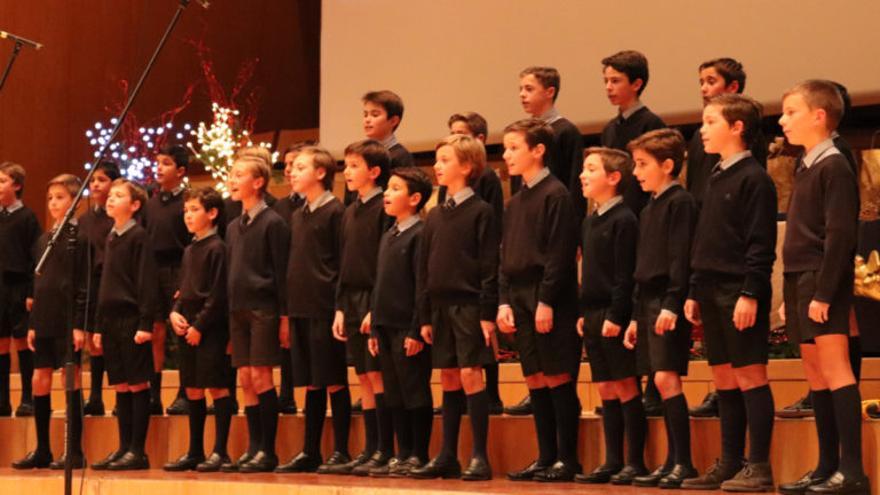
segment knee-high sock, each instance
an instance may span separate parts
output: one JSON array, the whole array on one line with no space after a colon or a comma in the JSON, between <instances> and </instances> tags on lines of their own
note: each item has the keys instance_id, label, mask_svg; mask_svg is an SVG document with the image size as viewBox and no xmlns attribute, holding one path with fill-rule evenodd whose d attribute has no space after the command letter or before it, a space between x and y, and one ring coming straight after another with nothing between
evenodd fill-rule
<instances>
[{"instance_id":1,"label":"knee-high sock","mask_svg":"<svg viewBox=\"0 0 880 495\"><path fill-rule=\"evenodd\" d=\"M320 448L320 444L327 411L327 393L325 388L306 391L305 414L306 427L304 437L304 442L303 453L320 458L321 454Z\"/></svg>"},{"instance_id":2,"label":"knee-high sock","mask_svg":"<svg viewBox=\"0 0 880 495\"><path fill-rule=\"evenodd\" d=\"M397 454L398 458L403 459L407 458L413 454L414 446L414 426L411 411L406 409L402 406L393 408L391 415L394 430L397 437Z\"/></svg>"},{"instance_id":3,"label":"knee-high sock","mask_svg":"<svg viewBox=\"0 0 880 495\"><path fill-rule=\"evenodd\" d=\"M332 421L334 432L334 450L347 454L349 441L351 417L351 398L348 386L330 394L330 398L332 417Z\"/></svg>"},{"instance_id":4,"label":"knee-high sock","mask_svg":"<svg viewBox=\"0 0 880 495\"><path fill-rule=\"evenodd\" d=\"M117 421L119 433L119 451L123 452L127 452L130 448L132 436L132 413L133 401L131 392L116 392L116 399Z\"/></svg>"},{"instance_id":5,"label":"knee-high sock","mask_svg":"<svg viewBox=\"0 0 880 495\"><path fill-rule=\"evenodd\" d=\"M673 441L675 445L675 463L679 465L692 466L690 443L690 426L688 406L684 394L680 394L663 401L672 431Z\"/></svg>"},{"instance_id":6,"label":"knee-high sock","mask_svg":"<svg viewBox=\"0 0 880 495\"><path fill-rule=\"evenodd\" d=\"M206 419L206 411L207 409L206 400L204 398L197 400L189 400L189 455L193 457L204 457L204 431Z\"/></svg>"},{"instance_id":7,"label":"knee-high sock","mask_svg":"<svg viewBox=\"0 0 880 495\"><path fill-rule=\"evenodd\" d=\"M834 404L831 391L827 389L812 390L810 394L813 406L819 447L819 457L817 466L814 470L814 475L826 479L838 470L840 457L839 446L839 438L835 416Z\"/></svg>"},{"instance_id":8,"label":"knee-high sock","mask_svg":"<svg viewBox=\"0 0 880 495\"><path fill-rule=\"evenodd\" d=\"M271 455L275 455L275 448L279 411L278 396L274 387L258 395L259 405L260 420L262 431L261 446L261 450L266 453Z\"/></svg>"},{"instance_id":9,"label":"knee-high sock","mask_svg":"<svg viewBox=\"0 0 880 495\"><path fill-rule=\"evenodd\" d=\"M862 353L860 336L849 336L849 357L856 383L860 382L862 362Z\"/></svg>"},{"instance_id":10,"label":"knee-high sock","mask_svg":"<svg viewBox=\"0 0 880 495\"><path fill-rule=\"evenodd\" d=\"M747 426L747 414L745 400L741 391L738 389L718 390L721 433L721 442L722 450L721 463L726 466L739 465L744 457L745 449L745 438ZM774 415L770 413L771 421Z\"/></svg>"},{"instance_id":11,"label":"knee-high sock","mask_svg":"<svg viewBox=\"0 0 880 495\"><path fill-rule=\"evenodd\" d=\"M412 437L412 450L411 455L418 457L423 463L428 461L428 452L433 422L433 411L431 407L423 407L413 409L408 411L412 428L411 427Z\"/></svg>"},{"instance_id":12,"label":"knee-high sock","mask_svg":"<svg viewBox=\"0 0 880 495\"><path fill-rule=\"evenodd\" d=\"M10 375L11 365L10 354L6 353L7 354L0 354L0 406L5 406L10 404Z\"/></svg>"},{"instance_id":13,"label":"knee-high sock","mask_svg":"<svg viewBox=\"0 0 880 495\"><path fill-rule=\"evenodd\" d=\"M834 413L840 440L840 460L839 471L849 477L858 477L863 476L862 456L862 436L861 395L857 385L853 384L831 391L834 407Z\"/></svg>"},{"instance_id":14,"label":"knee-high sock","mask_svg":"<svg viewBox=\"0 0 880 495\"><path fill-rule=\"evenodd\" d=\"M663 419L666 431L667 447L667 455L663 465L664 471L667 471L672 469L676 463L675 452L675 443L673 433L673 427L671 426L668 414L664 411Z\"/></svg>"},{"instance_id":15,"label":"knee-high sock","mask_svg":"<svg viewBox=\"0 0 880 495\"><path fill-rule=\"evenodd\" d=\"M33 396L34 410L34 417L37 436L37 440L36 453L43 455L51 455L50 440L50 436L49 431L50 427L51 407L51 395L45 395Z\"/></svg>"},{"instance_id":16,"label":"knee-high sock","mask_svg":"<svg viewBox=\"0 0 880 495\"><path fill-rule=\"evenodd\" d=\"M161 403L162 374L161 370L160 372L154 372L150 380L149 396L152 403Z\"/></svg>"},{"instance_id":17,"label":"knee-high sock","mask_svg":"<svg viewBox=\"0 0 880 495\"><path fill-rule=\"evenodd\" d=\"M293 398L292 367L292 354L283 348L280 370L281 379L280 380L279 402L282 404L287 404L293 402Z\"/></svg>"},{"instance_id":18,"label":"knee-high sock","mask_svg":"<svg viewBox=\"0 0 880 495\"><path fill-rule=\"evenodd\" d=\"M384 393L377 393L375 396L376 406L375 413L376 443L374 449L390 455L394 454L394 435L392 411L386 404ZM365 412L365 422L366 420L366 411Z\"/></svg>"},{"instance_id":19,"label":"knee-high sock","mask_svg":"<svg viewBox=\"0 0 880 495\"><path fill-rule=\"evenodd\" d=\"M543 387L529 390L533 411L533 418L538 441L539 455L537 460L540 465L549 466L556 462L558 456L557 441L557 433L556 418L550 390L548 387Z\"/></svg>"},{"instance_id":20,"label":"knee-high sock","mask_svg":"<svg viewBox=\"0 0 880 495\"><path fill-rule=\"evenodd\" d=\"M33 352L28 349L18 350L18 356L22 390L21 401L23 403L31 403L33 399L32 386L32 380L34 371Z\"/></svg>"},{"instance_id":21,"label":"knee-high sock","mask_svg":"<svg viewBox=\"0 0 880 495\"><path fill-rule=\"evenodd\" d=\"M743 393L747 413L749 437L749 463L764 463L769 462L770 447L774 422L774 401L769 385L765 385L748 390Z\"/></svg>"},{"instance_id":22,"label":"knee-high sock","mask_svg":"<svg viewBox=\"0 0 880 495\"><path fill-rule=\"evenodd\" d=\"M237 368L232 367L231 362L231 356L227 355L226 360L229 372L227 388L228 388L230 398L234 405L237 401ZM233 414L237 414L238 411L233 410Z\"/></svg>"},{"instance_id":23,"label":"knee-high sock","mask_svg":"<svg viewBox=\"0 0 880 495\"><path fill-rule=\"evenodd\" d=\"M605 465L610 466L619 467L623 465L623 458L622 454L624 439L624 417L621 401L616 400L603 400L602 421L605 439Z\"/></svg>"},{"instance_id":24,"label":"knee-high sock","mask_svg":"<svg viewBox=\"0 0 880 495\"><path fill-rule=\"evenodd\" d=\"M647 422L641 396L640 394L632 399L621 404L624 420L624 426L627 442L627 456L626 463L631 466L638 467L644 467L644 453L647 428Z\"/></svg>"},{"instance_id":25,"label":"knee-high sock","mask_svg":"<svg viewBox=\"0 0 880 495\"><path fill-rule=\"evenodd\" d=\"M571 381L550 389L557 425L558 456L560 461L575 466L579 465L577 452L579 420L579 414L580 410L574 382Z\"/></svg>"},{"instance_id":26,"label":"knee-high sock","mask_svg":"<svg viewBox=\"0 0 880 495\"><path fill-rule=\"evenodd\" d=\"M233 403L231 397L225 397L214 400L215 418L215 443L213 452L223 456L228 455L227 447L231 421Z\"/></svg>"},{"instance_id":27,"label":"knee-high sock","mask_svg":"<svg viewBox=\"0 0 880 495\"><path fill-rule=\"evenodd\" d=\"M254 455L262 448L262 438L263 434L262 429L262 424L260 416L260 408L258 404L256 405L245 406L245 411L248 433L248 446L247 451L250 455Z\"/></svg>"},{"instance_id":28,"label":"knee-high sock","mask_svg":"<svg viewBox=\"0 0 880 495\"><path fill-rule=\"evenodd\" d=\"M499 366L497 362L495 362L484 365L486 384L486 391L491 402L500 402L499 383Z\"/></svg>"},{"instance_id":29,"label":"knee-high sock","mask_svg":"<svg viewBox=\"0 0 880 495\"><path fill-rule=\"evenodd\" d=\"M104 356L90 356L90 366L91 370L90 377L90 384L89 403L103 403L102 392L103 386L104 364Z\"/></svg>"},{"instance_id":30,"label":"knee-high sock","mask_svg":"<svg viewBox=\"0 0 880 495\"><path fill-rule=\"evenodd\" d=\"M472 447L472 457L484 459L487 459L487 448L489 414L488 409L488 395L484 389L478 392L467 396L468 411L471 424L473 440Z\"/></svg>"},{"instance_id":31,"label":"knee-high sock","mask_svg":"<svg viewBox=\"0 0 880 495\"><path fill-rule=\"evenodd\" d=\"M443 439L441 451L441 455L457 457L459 432L460 428L461 418L465 411L466 407L464 390L457 390L455 391L444 391L442 409Z\"/></svg>"},{"instance_id":32,"label":"knee-high sock","mask_svg":"<svg viewBox=\"0 0 880 495\"><path fill-rule=\"evenodd\" d=\"M654 373L648 375L648 379L645 386L644 393L644 400L649 403L657 403L661 402L661 398L658 390L654 381Z\"/></svg>"},{"instance_id":33,"label":"knee-high sock","mask_svg":"<svg viewBox=\"0 0 880 495\"><path fill-rule=\"evenodd\" d=\"M364 428L364 452L369 453L369 455L377 451L378 443L379 442L378 433L379 428L377 419L378 401L377 402L377 407L370 409L363 409L362 413Z\"/></svg>"},{"instance_id":34,"label":"knee-high sock","mask_svg":"<svg viewBox=\"0 0 880 495\"><path fill-rule=\"evenodd\" d=\"M132 431L131 446L129 450L137 454L143 454L149 426L150 416L149 403L150 405L150 394L149 390L132 393Z\"/></svg>"}]
</instances>

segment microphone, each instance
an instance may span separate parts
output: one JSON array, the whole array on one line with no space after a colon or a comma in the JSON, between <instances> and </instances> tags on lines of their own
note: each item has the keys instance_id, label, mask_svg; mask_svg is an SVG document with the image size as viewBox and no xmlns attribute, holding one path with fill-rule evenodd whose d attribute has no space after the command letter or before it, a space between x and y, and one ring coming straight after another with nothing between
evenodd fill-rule
<instances>
[{"instance_id":1,"label":"microphone","mask_svg":"<svg viewBox=\"0 0 880 495\"><path fill-rule=\"evenodd\" d=\"M44 45L40 43L21 37L5 31L0 30L0 38L6 39L10 39L18 43L32 47L37 50L41 49Z\"/></svg>"},{"instance_id":2,"label":"microphone","mask_svg":"<svg viewBox=\"0 0 880 495\"><path fill-rule=\"evenodd\" d=\"M210 2L207 0L196 0L201 6L202 8L207 9L210 7Z\"/></svg>"}]
</instances>

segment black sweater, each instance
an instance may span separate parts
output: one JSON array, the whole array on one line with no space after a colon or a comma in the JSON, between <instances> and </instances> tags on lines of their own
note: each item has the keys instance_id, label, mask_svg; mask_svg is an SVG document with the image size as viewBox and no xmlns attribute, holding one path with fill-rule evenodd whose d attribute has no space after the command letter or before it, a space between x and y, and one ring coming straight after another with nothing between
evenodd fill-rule
<instances>
[{"instance_id":1,"label":"black sweater","mask_svg":"<svg viewBox=\"0 0 880 495\"><path fill-rule=\"evenodd\" d=\"M273 205L271 206L275 211L289 226L291 221L291 217L294 211L303 206L305 201L299 194L294 194L281 198L277 199Z\"/></svg>"},{"instance_id":2,"label":"black sweater","mask_svg":"<svg viewBox=\"0 0 880 495\"><path fill-rule=\"evenodd\" d=\"M497 278L498 262L498 231L491 206L474 195L452 209L441 207L434 208L428 215L422 235L422 250L420 262L420 278L425 281L420 303L421 324L431 324L431 306L451 304L479 304L481 321L494 321L497 314L498 294Z\"/></svg>"},{"instance_id":3,"label":"black sweater","mask_svg":"<svg viewBox=\"0 0 880 495\"><path fill-rule=\"evenodd\" d=\"M229 223L240 216L242 212L242 202L234 200L229 197L224 199L224 204L223 209L216 222L218 226L218 232L222 238L226 239L226 229ZM273 208L277 201L275 197L267 191L264 191L263 199L270 208ZM289 218L282 219L289 225Z\"/></svg>"},{"instance_id":4,"label":"black sweater","mask_svg":"<svg viewBox=\"0 0 880 495\"><path fill-rule=\"evenodd\" d=\"M634 277L637 283L635 301L639 293L649 288L652 292L663 291L662 308L680 315L689 290L690 262L690 252L697 215L695 200L678 184L673 184L659 196L650 200L640 215L640 227L636 266Z\"/></svg>"},{"instance_id":5,"label":"black sweater","mask_svg":"<svg viewBox=\"0 0 880 495\"><path fill-rule=\"evenodd\" d=\"M120 315L134 313L139 315L139 330L151 332L157 306L158 290L155 257L150 246L148 234L144 228L136 224L121 236L111 233L106 242L104 263L99 292L97 309L99 322ZM99 326L95 328L95 333L102 333L103 329Z\"/></svg>"},{"instance_id":6,"label":"black sweater","mask_svg":"<svg viewBox=\"0 0 880 495\"><path fill-rule=\"evenodd\" d=\"M504 200L502 186L500 179L493 169L487 165L484 169L482 173L471 186L477 196L491 206L495 216L496 224L500 229L504 208ZM441 205L445 203L447 196L447 186L440 186L438 190L438 197L437 204Z\"/></svg>"},{"instance_id":7,"label":"black sweater","mask_svg":"<svg viewBox=\"0 0 880 495\"><path fill-rule=\"evenodd\" d=\"M102 207L98 209L91 208L79 218L79 225L81 230L88 240L92 258L92 274L98 282L103 267L104 257L104 250L106 246L106 241L114 224L114 220L108 216L105 209Z\"/></svg>"},{"instance_id":8,"label":"black sweater","mask_svg":"<svg viewBox=\"0 0 880 495\"><path fill-rule=\"evenodd\" d=\"M7 216L0 214L0 275L4 284L27 284L29 288L29 293L32 293L33 273L36 262L33 252L42 230L34 212L28 206L23 206Z\"/></svg>"},{"instance_id":9,"label":"black sweater","mask_svg":"<svg viewBox=\"0 0 880 495\"><path fill-rule=\"evenodd\" d=\"M169 192L158 191L147 202L145 206L144 221L158 266L180 266L184 250L190 243L192 236L188 231L183 219L184 203L184 196L183 191L175 195Z\"/></svg>"},{"instance_id":10,"label":"black sweater","mask_svg":"<svg viewBox=\"0 0 880 495\"><path fill-rule=\"evenodd\" d=\"M568 189L556 178L550 175L531 188L525 187L510 198L504 218L499 281L500 288L499 297L501 304L509 304L510 285L519 284L535 284L539 286L538 300L554 308L567 304L576 304L577 292L577 275L575 255L578 244L576 222Z\"/></svg>"},{"instance_id":11,"label":"black sweater","mask_svg":"<svg viewBox=\"0 0 880 495\"><path fill-rule=\"evenodd\" d=\"M582 239L582 278L581 301L583 309L610 308L605 318L623 327L630 321L632 310L632 295L634 287L633 274L635 267L639 225L636 217L625 204L619 203L601 215L591 215L584 219Z\"/></svg>"},{"instance_id":12,"label":"black sweater","mask_svg":"<svg viewBox=\"0 0 880 495\"><path fill-rule=\"evenodd\" d=\"M554 152L550 159L549 167L552 174L569 187L575 212L579 221L584 216L586 209L586 201L583 196L579 176L582 169L584 149L583 138L578 128L570 121L564 118L560 118L550 124L554 132Z\"/></svg>"},{"instance_id":13,"label":"black sweater","mask_svg":"<svg viewBox=\"0 0 880 495\"><path fill-rule=\"evenodd\" d=\"M221 338L227 334L228 311L227 298L227 272L226 245L218 235L211 235L202 239L192 242L186 249L184 253L181 268L179 295L174 305L174 311L181 313L193 327L203 334L215 334Z\"/></svg>"},{"instance_id":14,"label":"black sweater","mask_svg":"<svg viewBox=\"0 0 880 495\"><path fill-rule=\"evenodd\" d=\"M295 211L292 217L289 260L287 273L288 297L288 313L290 317L304 318L329 319L333 317L335 306L335 296L340 269L341 221L345 208L338 199L334 199L313 211L306 205Z\"/></svg>"},{"instance_id":15,"label":"black sweater","mask_svg":"<svg viewBox=\"0 0 880 495\"><path fill-rule=\"evenodd\" d=\"M836 293L853 280L853 267L857 236L859 207L857 182L849 163L842 154L834 153L819 159L809 168L801 167L797 170L788 213L785 240L783 247L784 272L818 271L817 278L815 300L830 303Z\"/></svg>"},{"instance_id":16,"label":"black sweater","mask_svg":"<svg viewBox=\"0 0 880 495\"><path fill-rule=\"evenodd\" d=\"M713 167L721 161L720 155L716 154L706 154L699 129L698 128L693 135L688 145L687 156L687 189L694 198L699 209L704 201L704 196Z\"/></svg>"},{"instance_id":17,"label":"black sweater","mask_svg":"<svg viewBox=\"0 0 880 495\"><path fill-rule=\"evenodd\" d=\"M377 194L364 203L358 199L346 207L341 219L341 247L337 296L337 308L339 308L339 299L347 289L362 290L371 290L375 283L378 252L383 232L388 228L390 222L384 211L384 202L382 194Z\"/></svg>"},{"instance_id":18,"label":"black sweater","mask_svg":"<svg viewBox=\"0 0 880 495\"><path fill-rule=\"evenodd\" d=\"M230 310L250 310L261 309L274 311L281 315L286 314L287 292L285 277L290 249L290 230L287 225L271 208L266 207L246 226L242 224L241 218L236 218L227 225L228 302Z\"/></svg>"},{"instance_id":19,"label":"black sweater","mask_svg":"<svg viewBox=\"0 0 880 495\"><path fill-rule=\"evenodd\" d=\"M35 330L37 338L56 337L63 337L73 328L84 329L85 315L87 268L86 237L77 225L68 224L43 266L41 274L34 277L34 301L30 316L30 328ZM53 233L47 232L40 236L34 251L34 258L41 256ZM72 320L70 316L71 302L73 305Z\"/></svg>"},{"instance_id":20,"label":"black sweater","mask_svg":"<svg viewBox=\"0 0 880 495\"><path fill-rule=\"evenodd\" d=\"M379 249L376 279L371 300L371 324L373 328L400 328L406 330L410 338L421 340L419 320L416 309L417 295L421 292L418 277L423 223L419 222L397 235L387 231L383 234Z\"/></svg>"},{"instance_id":21,"label":"black sweater","mask_svg":"<svg viewBox=\"0 0 880 495\"><path fill-rule=\"evenodd\" d=\"M410 167L414 166L414 159L411 153L402 144L398 143L387 149L391 157L390 168L392 170L399 167Z\"/></svg>"}]
</instances>

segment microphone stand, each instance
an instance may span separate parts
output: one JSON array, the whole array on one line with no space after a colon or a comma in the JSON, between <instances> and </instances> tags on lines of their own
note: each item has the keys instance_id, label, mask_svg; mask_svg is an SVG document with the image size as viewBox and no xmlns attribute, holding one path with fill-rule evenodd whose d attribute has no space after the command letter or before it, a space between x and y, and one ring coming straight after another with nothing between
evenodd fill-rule
<instances>
[{"instance_id":1,"label":"microphone stand","mask_svg":"<svg viewBox=\"0 0 880 495\"><path fill-rule=\"evenodd\" d=\"M133 104L158 57L183 13L189 4L191 0L179 0L179 5L157 46L132 91L126 104L117 118L116 123L109 137L99 150L88 170L87 175L75 197L72 204L65 214L59 227L51 237L45 250L36 266L35 273L40 274L47 259L57 244L62 234L67 228L99 163L103 158L110 145L116 138ZM72 495L72 481L71 430L70 426L71 416L71 401L68 400L67 412L65 421L66 431L65 446L64 495ZM73 394L74 376L76 365L73 361L72 344L72 330L67 332L68 344L65 371L67 378L65 388L68 397ZM71 311L69 318L74 317ZM20 50L20 41L17 45Z\"/></svg>"},{"instance_id":2,"label":"microphone stand","mask_svg":"<svg viewBox=\"0 0 880 495\"><path fill-rule=\"evenodd\" d=\"M0 77L0 91L1 91L8 77L11 72L13 65L23 46L23 42L17 39L16 38L12 54L3 73L2 77Z\"/></svg>"}]
</instances>

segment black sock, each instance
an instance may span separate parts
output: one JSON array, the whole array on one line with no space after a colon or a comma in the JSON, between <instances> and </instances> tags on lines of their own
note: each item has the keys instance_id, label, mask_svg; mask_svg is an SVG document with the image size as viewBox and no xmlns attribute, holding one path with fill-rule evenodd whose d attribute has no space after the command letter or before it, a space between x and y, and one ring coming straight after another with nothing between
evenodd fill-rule
<instances>
[{"instance_id":1,"label":"black sock","mask_svg":"<svg viewBox=\"0 0 880 495\"><path fill-rule=\"evenodd\" d=\"M749 450L748 463L769 463L770 447L774 422L774 401L769 384L748 390L743 393L745 404L747 411L749 438Z\"/></svg>"},{"instance_id":2,"label":"black sock","mask_svg":"<svg viewBox=\"0 0 880 495\"><path fill-rule=\"evenodd\" d=\"M90 356L90 386L89 403L103 403L102 391L103 387L104 363L104 358L102 354L101 356Z\"/></svg>"},{"instance_id":3,"label":"black sock","mask_svg":"<svg viewBox=\"0 0 880 495\"><path fill-rule=\"evenodd\" d=\"M644 453L647 430L647 422L641 396L642 395L638 395L631 400L621 403L624 422L624 426L627 442L627 457L626 462L628 465L641 468L645 466L644 461Z\"/></svg>"},{"instance_id":4,"label":"black sock","mask_svg":"<svg viewBox=\"0 0 880 495\"><path fill-rule=\"evenodd\" d=\"M690 443L690 427L688 406L684 394L682 393L663 401L672 431L672 435L675 448L675 463L679 465L692 466Z\"/></svg>"},{"instance_id":5,"label":"black sock","mask_svg":"<svg viewBox=\"0 0 880 495\"><path fill-rule=\"evenodd\" d=\"M831 391L827 389L809 391L813 406L815 425L817 433L819 448L819 458L817 466L814 470L815 477L827 478L837 471L840 459L839 448L839 437L835 417L834 404Z\"/></svg>"},{"instance_id":6,"label":"black sock","mask_svg":"<svg viewBox=\"0 0 880 495\"><path fill-rule=\"evenodd\" d=\"M659 392L654 381L654 375L652 372L648 377L645 387L644 392L644 398L647 403L652 404L658 403L662 400L659 394Z\"/></svg>"},{"instance_id":7,"label":"black sock","mask_svg":"<svg viewBox=\"0 0 880 495\"><path fill-rule=\"evenodd\" d=\"M848 340L849 356L850 361L853 373L857 384L860 382L862 362L862 353L860 336L850 336Z\"/></svg>"},{"instance_id":8,"label":"black sock","mask_svg":"<svg viewBox=\"0 0 880 495\"><path fill-rule=\"evenodd\" d=\"M608 466L618 467L623 465L623 459L622 455L624 436L624 418L621 401L616 400L602 400L602 421L605 439L605 460L604 464Z\"/></svg>"},{"instance_id":9,"label":"black sock","mask_svg":"<svg viewBox=\"0 0 880 495\"><path fill-rule=\"evenodd\" d=\"M223 397L214 400L215 418L215 443L213 452L223 456L228 455L227 448L229 434L231 422L233 403L231 397Z\"/></svg>"},{"instance_id":10,"label":"black sock","mask_svg":"<svg viewBox=\"0 0 880 495\"><path fill-rule=\"evenodd\" d=\"M51 396L49 395L33 396L34 413L37 441L36 452L41 455L51 455L50 438Z\"/></svg>"},{"instance_id":11,"label":"black sock","mask_svg":"<svg viewBox=\"0 0 880 495\"><path fill-rule=\"evenodd\" d=\"M132 393L132 429L131 446L129 450L137 454L144 454L150 418L150 412L149 408L150 402L150 390L143 390L143 391Z\"/></svg>"},{"instance_id":12,"label":"black sock","mask_svg":"<svg viewBox=\"0 0 880 495\"><path fill-rule=\"evenodd\" d=\"M499 364L496 362L484 365L486 383L486 387L485 389L491 402L500 402L499 385Z\"/></svg>"},{"instance_id":13,"label":"black sock","mask_svg":"<svg viewBox=\"0 0 880 495\"><path fill-rule=\"evenodd\" d=\"M840 441L840 461L838 470L848 477L863 477L862 456L862 439L861 432L862 428L861 399L860 392L857 385L853 384L831 391L833 401L835 419Z\"/></svg>"},{"instance_id":14,"label":"black sock","mask_svg":"<svg viewBox=\"0 0 880 495\"><path fill-rule=\"evenodd\" d=\"M117 421L119 433L119 451L124 452L128 451L131 443L132 423L132 392L116 392L116 401Z\"/></svg>"},{"instance_id":15,"label":"black sock","mask_svg":"<svg viewBox=\"0 0 880 495\"><path fill-rule=\"evenodd\" d=\"M260 421L262 430L261 441L261 450L267 454L275 455L275 448L278 423L279 409L278 397L274 386L268 390L258 395L260 416Z\"/></svg>"},{"instance_id":16,"label":"black sock","mask_svg":"<svg viewBox=\"0 0 880 495\"><path fill-rule=\"evenodd\" d=\"M161 403L162 371L158 372L154 372L150 380L149 396L151 403Z\"/></svg>"},{"instance_id":17,"label":"black sock","mask_svg":"<svg viewBox=\"0 0 880 495\"><path fill-rule=\"evenodd\" d=\"M550 390L556 418L558 445L558 457L560 461L576 466L578 465L577 446L578 442L579 412L580 411L574 382L571 381Z\"/></svg>"},{"instance_id":18,"label":"black sock","mask_svg":"<svg viewBox=\"0 0 880 495\"><path fill-rule=\"evenodd\" d=\"M203 398L199 400L189 400L189 455L193 457L204 457L204 432L206 417L206 400Z\"/></svg>"},{"instance_id":19,"label":"black sock","mask_svg":"<svg viewBox=\"0 0 880 495\"><path fill-rule=\"evenodd\" d=\"M393 455L394 451L394 433L391 409L386 406L384 393L376 393L375 398L376 405L375 414L376 444L373 450L379 450L389 455ZM365 414L365 426L367 419Z\"/></svg>"},{"instance_id":20,"label":"black sock","mask_svg":"<svg viewBox=\"0 0 880 495\"><path fill-rule=\"evenodd\" d=\"M411 422L411 428L413 443L411 455L418 457L423 462L429 461L429 448L431 433L433 425L433 411L431 406L416 408L408 411Z\"/></svg>"},{"instance_id":21,"label":"black sock","mask_svg":"<svg viewBox=\"0 0 880 495\"><path fill-rule=\"evenodd\" d=\"M745 400L739 388L727 390L718 389L721 435L721 445L722 449L721 464L725 466L739 466L745 454L745 438L747 426L747 416ZM771 414L771 421L774 414Z\"/></svg>"},{"instance_id":22,"label":"black sock","mask_svg":"<svg viewBox=\"0 0 880 495\"><path fill-rule=\"evenodd\" d=\"M349 388L346 386L342 389L330 394L330 400L334 433L334 450L343 453L348 454L348 448L350 431L351 415L351 398Z\"/></svg>"},{"instance_id":23,"label":"black sock","mask_svg":"<svg viewBox=\"0 0 880 495\"><path fill-rule=\"evenodd\" d=\"M550 389L546 387L529 390L533 411L533 417L538 443L539 455L537 461L541 466L549 466L556 462L558 454L556 432L556 421Z\"/></svg>"},{"instance_id":24,"label":"black sock","mask_svg":"<svg viewBox=\"0 0 880 495\"><path fill-rule=\"evenodd\" d=\"M27 349L17 351L18 357L22 392L21 393L21 403L31 403L33 399L32 386L32 380L34 371L33 352Z\"/></svg>"},{"instance_id":25,"label":"black sock","mask_svg":"<svg viewBox=\"0 0 880 495\"><path fill-rule=\"evenodd\" d=\"M667 455L663 465L663 471L669 471L675 466L675 444L673 434L673 430L668 415L664 409L664 414L663 416L666 433L667 447Z\"/></svg>"},{"instance_id":26,"label":"black sock","mask_svg":"<svg viewBox=\"0 0 880 495\"><path fill-rule=\"evenodd\" d=\"M314 457L321 457L320 444L327 411L327 393L325 388L321 388L314 390L307 390L306 394L305 411L305 427L303 452Z\"/></svg>"},{"instance_id":27,"label":"black sock","mask_svg":"<svg viewBox=\"0 0 880 495\"><path fill-rule=\"evenodd\" d=\"M457 458L458 452L458 440L461 420L466 408L464 391L460 389L453 391L443 391L442 416L442 422L443 426L441 455L454 458Z\"/></svg>"},{"instance_id":28,"label":"black sock","mask_svg":"<svg viewBox=\"0 0 880 495\"><path fill-rule=\"evenodd\" d=\"M378 423L377 418L378 400L377 402L377 407L372 409L363 409L362 412L364 428L364 451L370 455L377 451L379 439L378 438Z\"/></svg>"},{"instance_id":29,"label":"black sock","mask_svg":"<svg viewBox=\"0 0 880 495\"><path fill-rule=\"evenodd\" d=\"M260 418L260 408L258 404L256 405L246 405L244 409L245 413L248 432L248 445L247 452L253 456L262 448L262 424Z\"/></svg>"},{"instance_id":30,"label":"black sock","mask_svg":"<svg viewBox=\"0 0 880 495\"><path fill-rule=\"evenodd\" d=\"M82 455L82 451L83 405L82 391L78 389L66 394L72 411L70 420L71 438L71 453ZM51 415L51 406L50 413Z\"/></svg>"},{"instance_id":31,"label":"black sock","mask_svg":"<svg viewBox=\"0 0 880 495\"><path fill-rule=\"evenodd\" d=\"M6 353L7 354L0 354L0 406L5 406L10 404L10 373L11 365L10 354Z\"/></svg>"},{"instance_id":32,"label":"black sock","mask_svg":"<svg viewBox=\"0 0 880 495\"><path fill-rule=\"evenodd\" d=\"M414 448L414 430L413 419L410 411L401 406L393 408L392 417L393 427L397 437L397 454L400 459L404 459L412 455Z\"/></svg>"},{"instance_id":33,"label":"black sock","mask_svg":"<svg viewBox=\"0 0 880 495\"><path fill-rule=\"evenodd\" d=\"M231 356L226 354L226 364L228 367L229 372L228 381L227 387L229 391L229 396L233 403L237 402L237 368L231 366ZM237 414L239 411L233 411L233 414Z\"/></svg>"},{"instance_id":34,"label":"black sock","mask_svg":"<svg viewBox=\"0 0 880 495\"><path fill-rule=\"evenodd\" d=\"M483 459L487 459L487 443L489 423L488 404L488 395L484 389L474 394L467 395L468 412L471 424L473 441L472 444L472 457Z\"/></svg>"},{"instance_id":35,"label":"black sock","mask_svg":"<svg viewBox=\"0 0 880 495\"><path fill-rule=\"evenodd\" d=\"M282 354L280 370L280 381L279 402L283 405L285 405L293 402L292 365L292 357L290 352L286 349L282 349Z\"/></svg>"},{"instance_id":36,"label":"black sock","mask_svg":"<svg viewBox=\"0 0 880 495\"><path fill-rule=\"evenodd\" d=\"M175 398L179 399L188 400L184 386L181 384L178 390L177 397Z\"/></svg>"}]
</instances>

